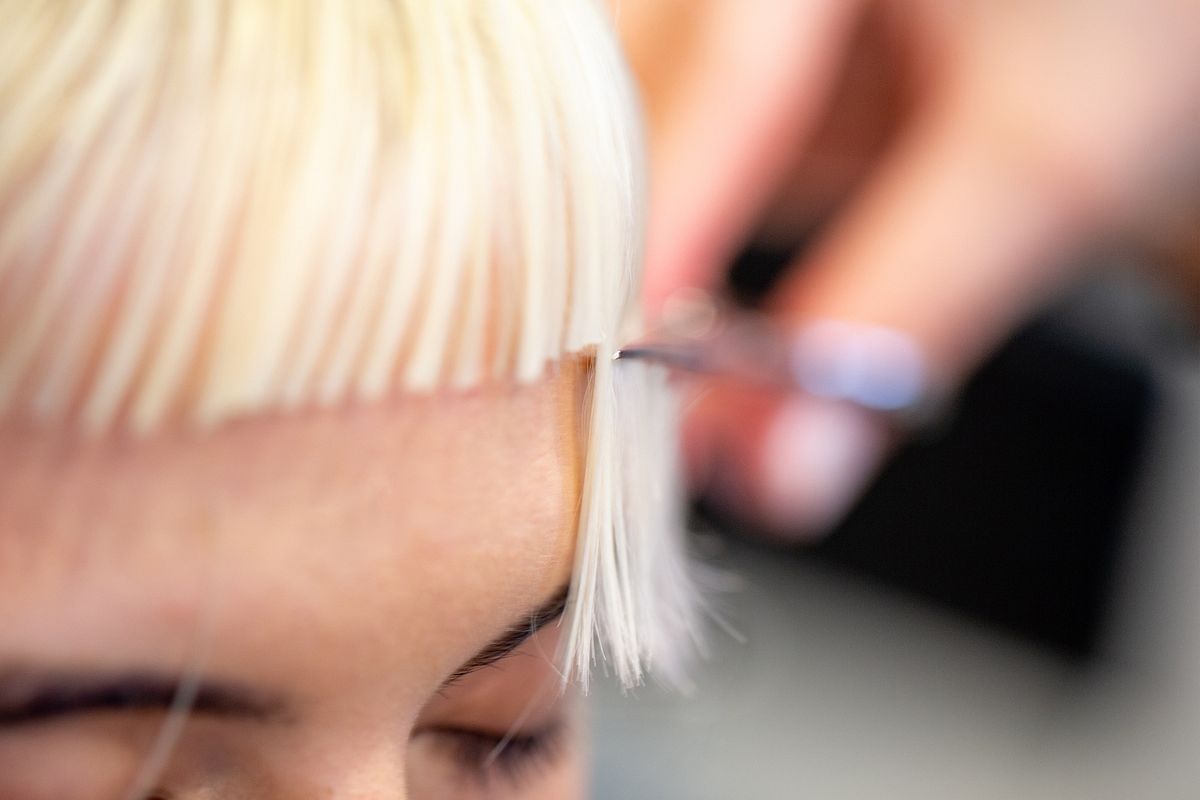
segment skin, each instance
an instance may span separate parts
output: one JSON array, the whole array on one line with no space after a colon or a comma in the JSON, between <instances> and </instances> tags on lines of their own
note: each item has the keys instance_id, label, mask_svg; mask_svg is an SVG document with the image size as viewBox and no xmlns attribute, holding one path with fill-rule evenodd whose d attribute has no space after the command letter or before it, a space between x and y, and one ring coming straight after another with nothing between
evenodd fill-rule
<instances>
[{"instance_id":1,"label":"skin","mask_svg":"<svg viewBox=\"0 0 1200 800\"><path fill-rule=\"evenodd\" d=\"M818 225L822 231L786 273L764 305L780 326L798 329L813 319L832 319L898 330L921 349L934 385L950 392L1024 319L1072 280L1087 248L1116 239L1151 239L1184 297L1200 298L1196 181L1200 155L1200 3L1195 0L1121 0L1025 2L1005 0L667 0L620 5L619 24L647 105L650 154L650 196L644 304L652 320L683 290L719 290L725 267L745 242L764 237L776 245L794 245ZM894 441L878 419L809 397L761 397L741 386L714 385L694 402L686 436L693 479L781 534L819 533L837 520Z\"/></svg>"},{"instance_id":2,"label":"skin","mask_svg":"<svg viewBox=\"0 0 1200 800\"><path fill-rule=\"evenodd\" d=\"M254 417L205 433L164 432L138 442L115 435L96 442L10 425L0 426L0 654L0 703L18 692L17 680L41 680L49 673L93 676L141 672L177 676L202 659L204 680L242 688L271 707L265 715L196 712L146 795L175 798L567 798L579 796L581 764L571 697L562 695L552 661L559 631L554 621L501 661L445 686L446 679L486 645L558 596L570 577L580 486L579 414L583 367L568 362L529 387L492 386L453 396L401 398L382 406ZM96 800L125 797L168 715L159 708L95 710L0 726L0 797L27 799ZM454 755L464 750L461 731L500 736L514 727L519 737L552 727L566 730L547 756L516 770L473 773Z\"/></svg>"}]
</instances>

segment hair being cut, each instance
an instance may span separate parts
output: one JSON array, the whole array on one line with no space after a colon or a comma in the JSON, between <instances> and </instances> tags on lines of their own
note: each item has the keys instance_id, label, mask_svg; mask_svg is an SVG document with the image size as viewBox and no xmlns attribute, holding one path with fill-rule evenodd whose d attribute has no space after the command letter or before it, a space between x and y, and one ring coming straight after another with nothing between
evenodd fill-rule
<instances>
[{"instance_id":1,"label":"hair being cut","mask_svg":"<svg viewBox=\"0 0 1200 800\"><path fill-rule=\"evenodd\" d=\"M0 366L0 418L23 424L69 426L92 435L149 435L169 424L208 429L245 415L376 401L399 393L457 391L496 381L531 382L572 354L592 357L584 489L564 657L566 673L585 683L599 648L624 685L640 683L646 666L675 683L699 626L678 511L672 401L661 373L642 364L614 364L610 356L637 325L633 304L641 238L642 171L637 116L628 79L603 12L588 0L63 0L45 3L0 0Z\"/></svg>"}]
</instances>

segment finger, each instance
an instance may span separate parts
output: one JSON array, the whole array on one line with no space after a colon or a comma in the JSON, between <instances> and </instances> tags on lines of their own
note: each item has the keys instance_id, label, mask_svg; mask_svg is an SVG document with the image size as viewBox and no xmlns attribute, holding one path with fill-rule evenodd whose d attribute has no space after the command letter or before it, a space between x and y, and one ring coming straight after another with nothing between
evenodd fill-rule
<instances>
[{"instance_id":1,"label":"finger","mask_svg":"<svg viewBox=\"0 0 1200 800\"><path fill-rule=\"evenodd\" d=\"M817 120L853 26L860 0L828 0L800 3L783 0L759 0L754 3L720 0L709 4L674 80L648 98L650 125L650 197L644 295L648 314L656 318L665 299L678 288L711 286L723 265L758 217Z\"/></svg>"},{"instance_id":2,"label":"finger","mask_svg":"<svg viewBox=\"0 0 1200 800\"><path fill-rule=\"evenodd\" d=\"M758 524L765 531L791 538L810 537L826 531L853 500L863 475L871 470L873 455L889 447L894 433L876 417L860 410L847 410L836 402L811 396L798 396L786 401L776 395L749 390L745 387L726 384L714 387L687 413L684 434L691 484L718 508ZM771 436L773 429L787 427L787 439ZM764 470L764 463L787 465L784 469ZM780 477L786 482L778 488L771 483ZM773 500L783 495L785 503Z\"/></svg>"},{"instance_id":3,"label":"finger","mask_svg":"<svg viewBox=\"0 0 1200 800\"><path fill-rule=\"evenodd\" d=\"M1031 310L1071 276L1069 253L1095 224L1099 215L1088 180L1098 179L1096 165L1074 164L1055 139L1028 138L1025 125L994 125L994 115L982 114L972 100L950 101L923 117L803 270L794 270L774 299L774 310L799 331L816 319L849 322L849 330L901 332L924 356L923 379L931 386L950 387L958 384L980 359ZM810 398L793 398L764 411L770 421L758 423L757 468L750 473L763 514L781 528L793 519L812 526L832 523L875 472L890 442L880 419L848 405L823 403L815 412ZM814 501L810 487L821 462L834 474L823 477L825 496ZM835 346L853 349L860 343L849 341Z\"/></svg>"}]
</instances>

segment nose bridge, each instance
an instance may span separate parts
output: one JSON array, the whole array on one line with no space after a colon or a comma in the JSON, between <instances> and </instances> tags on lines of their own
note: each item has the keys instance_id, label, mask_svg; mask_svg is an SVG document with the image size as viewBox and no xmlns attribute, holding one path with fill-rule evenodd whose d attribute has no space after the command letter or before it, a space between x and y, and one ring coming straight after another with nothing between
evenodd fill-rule
<instances>
[{"instance_id":1,"label":"nose bridge","mask_svg":"<svg viewBox=\"0 0 1200 800\"><path fill-rule=\"evenodd\" d=\"M341 764L317 789L313 797L320 800L408 800L408 795L404 749L389 745L372 748L365 746L353 749L340 760Z\"/></svg>"},{"instance_id":2,"label":"nose bridge","mask_svg":"<svg viewBox=\"0 0 1200 800\"><path fill-rule=\"evenodd\" d=\"M321 800L408 800L408 794L405 780L402 772L374 774L358 773L348 776L336 786L330 786L328 792L317 795Z\"/></svg>"},{"instance_id":3,"label":"nose bridge","mask_svg":"<svg viewBox=\"0 0 1200 800\"><path fill-rule=\"evenodd\" d=\"M351 782L347 785L334 788L331 794L321 796L322 800L326 797L330 800L408 800L408 795L403 778L390 778L386 781L380 781L373 779L363 781Z\"/></svg>"}]
</instances>

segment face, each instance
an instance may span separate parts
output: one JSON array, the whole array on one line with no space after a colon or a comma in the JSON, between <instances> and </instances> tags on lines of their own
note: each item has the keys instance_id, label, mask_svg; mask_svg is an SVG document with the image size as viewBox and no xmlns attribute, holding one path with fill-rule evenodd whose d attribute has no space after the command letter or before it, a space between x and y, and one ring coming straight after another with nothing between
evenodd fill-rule
<instances>
[{"instance_id":1,"label":"face","mask_svg":"<svg viewBox=\"0 0 1200 800\"><path fill-rule=\"evenodd\" d=\"M143 440L114 437L91 442L0 426L0 733L0 797L16 800L117 800L143 779L141 796L172 798L568 798L579 795L579 758L571 697L562 695L553 662L562 600L571 569L580 481L578 432L582 367L571 363L533 386L488 388L451 396L408 397L370 408L260 416L202 434L164 432ZM184 721L169 708L190 698L192 709Z\"/></svg>"}]
</instances>

